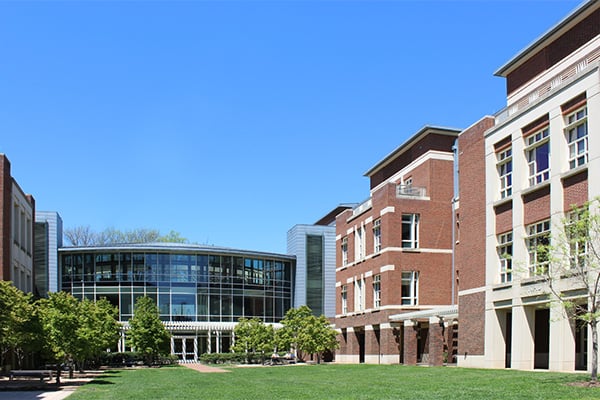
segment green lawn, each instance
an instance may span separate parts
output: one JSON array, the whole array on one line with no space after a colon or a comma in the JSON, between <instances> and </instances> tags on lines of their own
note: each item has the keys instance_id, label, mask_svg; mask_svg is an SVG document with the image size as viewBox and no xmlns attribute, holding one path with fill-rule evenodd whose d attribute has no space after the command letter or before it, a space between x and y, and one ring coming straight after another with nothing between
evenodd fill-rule
<instances>
[{"instance_id":1,"label":"green lawn","mask_svg":"<svg viewBox=\"0 0 600 400\"><path fill-rule=\"evenodd\" d=\"M586 379L585 375L566 374L542 372L523 372L507 370L482 370L447 367L420 367L361 365L301 365L285 367L230 367L230 373L202 373L180 366L146 369L109 371L91 383L83 386L70 396L68 400L113 399L179 399L409 399L483 399L487 400L500 399L600 399L600 388L586 388L569 386L565 383Z\"/></svg>"}]
</instances>

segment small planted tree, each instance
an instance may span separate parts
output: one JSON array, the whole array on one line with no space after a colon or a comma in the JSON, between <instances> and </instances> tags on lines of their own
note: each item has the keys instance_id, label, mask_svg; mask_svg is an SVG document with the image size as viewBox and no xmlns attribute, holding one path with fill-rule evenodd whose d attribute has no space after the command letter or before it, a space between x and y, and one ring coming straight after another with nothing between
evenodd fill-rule
<instances>
[{"instance_id":1,"label":"small planted tree","mask_svg":"<svg viewBox=\"0 0 600 400\"><path fill-rule=\"evenodd\" d=\"M130 329L128 332L128 337L136 351L144 357L146 364L150 365L155 362L160 355L168 355L170 352L170 334L161 321L159 317L159 312L157 307L151 298L145 296L139 298L136 302L134 310L134 316L129 320Z\"/></svg>"},{"instance_id":2,"label":"small planted tree","mask_svg":"<svg viewBox=\"0 0 600 400\"><path fill-rule=\"evenodd\" d=\"M271 352L274 348L274 331L272 325L267 325L259 318L254 318L250 319L244 318L240 318L234 330L236 340L233 349L236 352L242 352L247 354L247 362L250 363L253 354L260 354L262 363L265 359L265 352Z\"/></svg>"},{"instance_id":3,"label":"small planted tree","mask_svg":"<svg viewBox=\"0 0 600 400\"><path fill-rule=\"evenodd\" d=\"M558 234L552 236L551 243L540 247L539 252L547 256L549 269L544 276L555 301L563 306L567 317L575 323L582 323L590 328L592 348L590 381L594 383L598 381L598 325L600 321L600 216L599 212L600 200L596 199L578 207L573 207L571 211L562 221Z\"/></svg>"}]
</instances>

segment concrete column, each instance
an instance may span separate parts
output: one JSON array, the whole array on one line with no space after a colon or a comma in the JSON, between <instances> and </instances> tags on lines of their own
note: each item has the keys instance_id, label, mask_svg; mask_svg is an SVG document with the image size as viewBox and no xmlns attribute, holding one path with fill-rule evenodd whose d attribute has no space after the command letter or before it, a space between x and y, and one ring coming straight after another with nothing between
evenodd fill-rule
<instances>
[{"instance_id":1,"label":"concrete column","mask_svg":"<svg viewBox=\"0 0 600 400\"><path fill-rule=\"evenodd\" d=\"M528 370L532 370L534 366L534 338L535 316L535 307L517 306L513 308L512 344L512 363L511 367L515 369Z\"/></svg>"},{"instance_id":2,"label":"concrete column","mask_svg":"<svg viewBox=\"0 0 600 400\"><path fill-rule=\"evenodd\" d=\"M574 328L571 322L568 318L562 307L558 305L550 308L550 327L549 338L550 342L549 351L549 370L570 372L574 371L575 365L575 345Z\"/></svg>"},{"instance_id":3,"label":"concrete column","mask_svg":"<svg viewBox=\"0 0 600 400\"><path fill-rule=\"evenodd\" d=\"M430 317L429 322L429 366L439 366L443 365L444 341L444 325L443 318L435 317Z\"/></svg>"},{"instance_id":4,"label":"concrete column","mask_svg":"<svg viewBox=\"0 0 600 400\"><path fill-rule=\"evenodd\" d=\"M417 321L407 320L404 323L404 344L403 348L404 358L404 365L417 365L417 345L418 325Z\"/></svg>"}]
</instances>

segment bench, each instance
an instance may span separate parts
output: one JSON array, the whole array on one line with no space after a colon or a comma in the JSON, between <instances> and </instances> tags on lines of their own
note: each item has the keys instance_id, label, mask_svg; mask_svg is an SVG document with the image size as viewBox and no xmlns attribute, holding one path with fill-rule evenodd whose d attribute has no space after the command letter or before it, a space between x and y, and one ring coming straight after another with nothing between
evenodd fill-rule
<instances>
[{"instance_id":1,"label":"bench","mask_svg":"<svg viewBox=\"0 0 600 400\"><path fill-rule=\"evenodd\" d=\"M45 377L52 378L52 370L11 370L8 378L12 381L16 377L39 377L42 382Z\"/></svg>"}]
</instances>

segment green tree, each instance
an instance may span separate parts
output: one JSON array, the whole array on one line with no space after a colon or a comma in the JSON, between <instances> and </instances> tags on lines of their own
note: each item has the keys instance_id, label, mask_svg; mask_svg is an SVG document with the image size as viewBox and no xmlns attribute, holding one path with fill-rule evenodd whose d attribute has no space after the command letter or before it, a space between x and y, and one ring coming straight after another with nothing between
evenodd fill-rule
<instances>
[{"instance_id":1,"label":"green tree","mask_svg":"<svg viewBox=\"0 0 600 400\"><path fill-rule=\"evenodd\" d=\"M259 318L255 317L251 319L240 318L234 330L234 334L236 339L232 350L239 352L245 352L247 355L247 361L250 362L252 354L260 353L263 363L265 358L265 352L272 352L274 348L274 330L272 325L267 325Z\"/></svg>"},{"instance_id":2,"label":"green tree","mask_svg":"<svg viewBox=\"0 0 600 400\"><path fill-rule=\"evenodd\" d=\"M0 281L0 366L4 366L6 358L11 354L15 355L20 366L26 352L36 350L39 346L40 342L38 338L39 330L36 317L34 315L32 298L31 294L26 294L17 288L9 281Z\"/></svg>"},{"instance_id":3,"label":"green tree","mask_svg":"<svg viewBox=\"0 0 600 400\"><path fill-rule=\"evenodd\" d=\"M339 347L336 337L337 333L331 326L329 322L325 316L315 317L309 307L305 305L295 309L289 309L281 323L283 327L276 331L276 341L279 348L292 349L296 351L299 359L303 359L303 353L310 354L316 354L319 363L323 352L329 350L333 350Z\"/></svg>"},{"instance_id":4,"label":"green tree","mask_svg":"<svg viewBox=\"0 0 600 400\"><path fill-rule=\"evenodd\" d=\"M48 346L54 359L59 362L64 362L72 366L74 360L82 358L81 353L85 347L85 343L82 343L82 338L77 334L81 324L80 315L80 302L70 294L63 292L57 292L55 293L50 293L48 299L42 299L38 301L36 311L42 326ZM69 374L72 376L72 367Z\"/></svg>"},{"instance_id":5,"label":"green tree","mask_svg":"<svg viewBox=\"0 0 600 400\"><path fill-rule=\"evenodd\" d=\"M305 319L305 325L301 330L298 337L298 342L299 350L309 354L316 354L318 363L320 363L324 352L333 350L339 348L339 344L336 337L337 333L328 320L324 315L317 317L311 315L311 316Z\"/></svg>"},{"instance_id":6,"label":"green tree","mask_svg":"<svg viewBox=\"0 0 600 400\"><path fill-rule=\"evenodd\" d=\"M591 333L592 350L591 359L591 374L590 378L592 382L598 382L598 326L600 319L600 199L595 199L579 207L574 207L561 222L561 226L556 229L559 233L552 236L550 243L538 247L538 253L544 254L548 262L548 268L542 276L553 296L553 300L563 306L566 317L576 324L580 323L589 328ZM574 297L573 293L580 293Z\"/></svg>"},{"instance_id":7,"label":"green tree","mask_svg":"<svg viewBox=\"0 0 600 400\"><path fill-rule=\"evenodd\" d=\"M80 323L76 333L82 346L76 354L78 367L82 370L87 362L98 357L109 348L119 341L120 333L120 326L117 320L118 312L116 308L108 301L104 298L95 302L85 299L80 303L79 316Z\"/></svg>"},{"instance_id":8,"label":"green tree","mask_svg":"<svg viewBox=\"0 0 600 400\"><path fill-rule=\"evenodd\" d=\"M166 355L170 353L170 335L161 321L159 317L159 312L157 307L151 298L145 296L139 298L136 302L134 310L134 315L129 322L130 328L128 332L128 337L136 351L144 356L147 364L152 364L159 355Z\"/></svg>"}]
</instances>

